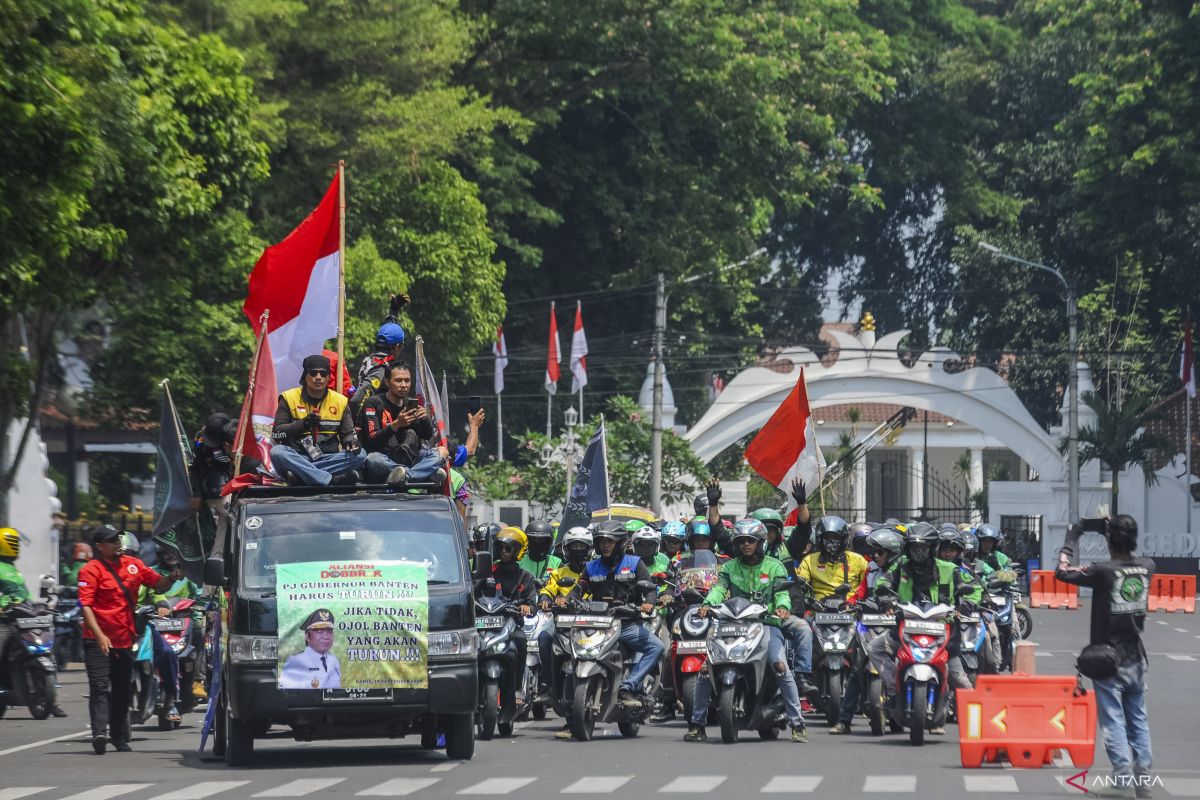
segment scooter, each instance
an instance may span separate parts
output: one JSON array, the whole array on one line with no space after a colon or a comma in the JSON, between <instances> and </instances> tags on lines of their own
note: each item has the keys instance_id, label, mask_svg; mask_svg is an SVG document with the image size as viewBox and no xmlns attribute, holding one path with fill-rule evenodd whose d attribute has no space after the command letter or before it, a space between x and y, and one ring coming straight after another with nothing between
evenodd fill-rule
<instances>
[{"instance_id":1,"label":"scooter","mask_svg":"<svg viewBox=\"0 0 1200 800\"><path fill-rule=\"evenodd\" d=\"M814 665L814 680L820 692L818 703L825 713L827 723L832 726L837 722L840 716L845 684L853 668L850 651L857 622L855 614L848 609L845 599L851 587L843 583L834 594L819 601L808 599L808 608L814 612L812 619L815 632ZM806 597L811 598L811 594L806 592Z\"/></svg>"},{"instance_id":2,"label":"scooter","mask_svg":"<svg viewBox=\"0 0 1200 800\"><path fill-rule=\"evenodd\" d=\"M503 597L481 597L476 599L476 628L480 637L478 662L479 678L479 697L477 709L477 724L479 739L490 740L496 732L505 737L512 735L516 708L516 690L525 666L517 663L518 652L516 638L518 619L523 623L524 618L517 606Z\"/></svg>"},{"instance_id":3,"label":"scooter","mask_svg":"<svg viewBox=\"0 0 1200 800\"><path fill-rule=\"evenodd\" d=\"M610 607L604 602L585 601L580 604L585 612L570 617L569 644L574 663L573 694L569 720L574 737L579 741L588 741L593 737L595 724L616 722L623 737L637 737L642 722L652 713L654 695L657 683L657 668L650 673L642 687L641 703L619 703L619 687L637 657L620 644L619 637L624 625L639 622L654 622L654 618L642 614L638 605L622 605ZM640 581L635 585L643 592L654 591L655 585L648 581ZM560 617L557 624L562 625L564 618Z\"/></svg>"},{"instance_id":4,"label":"scooter","mask_svg":"<svg viewBox=\"0 0 1200 800\"><path fill-rule=\"evenodd\" d=\"M1033 623L1029 609L1020 604L1020 590L1017 582L1018 574L1016 570L1007 569L995 572L988 577L986 598L989 605L995 613L995 620L1001 641L1001 659L1000 672L1011 671L1013 650L1016 641L1027 639L1031 635Z\"/></svg>"},{"instance_id":5,"label":"scooter","mask_svg":"<svg viewBox=\"0 0 1200 800\"><path fill-rule=\"evenodd\" d=\"M716 580L719 566L716 556L710 551L695 551L690 567L682 571L674 581L663 580L671 589L673 597L670 624L671 642L667 653L677 700L682 704L685 720L691 721L696 684L707 660L707 636L712 620L698 616L699 606Z\"/></svg>"},{"instance_id":6,"label":"scooter","mask_svg":"<svg viewBox=\"0 0 1200 800\"><path fill-rule=\"evenodd\" d=\"M152 717L161 703L161 683L152 656L145 659L135 659L131 673L130 704L130 726L142 724ZM140 606L136 613L138 630L144 630L157 613L153 606Z\"/></svg>"},{"instance_id":7,"label":"scooter","mask_svg":"<svg viewBox=\"0 0 1200 800\"><path fill-rule=\"evenodd\" d=\"M56 698L57 668L53 657L54 635L54 617L45 603L21 603L11 608L6 619L0 620L0 624L9 625L13 629L6 655L0 666L0 719L9 706L26 705L34 719L42 720L48 717L55 705Z\"/></svg>"},{"instance_id":8,"label":"scooter","mask_svg":"<svg viewBox=\"0 0 1200 800\"><path fill-rule=\"evenodd\" d=\"M774 670L767 663L769 637L765 620L769 612L764 604L735 596L710 609L713 624L709 628L707 642L709 679L717 700L717 714L723 742L729 744L738 742L740 730L756 730L763 740L774 740L786 726L786 716Z\"/></svg>"},{"instance_id":9,"label":"scooter","mask_svg":"<svg viewBox=\"0 0 1200 800\"><path fill-rule=\"evenodd\" d=\"M522 619L527 645L527 651L523 685L524 701L517 716L531 715L534 720L545 720L547 713L546 701L539 696L539 686L543 680L540 652L537 644L542 633L554 628L554 616L547 612L536 611Z\"/></svg>"},{"instance_id":10,"label":"scooter","mask_svg":"<svg viewBox=\"0 0 1200 800\"><path fill-rule=\"evenodd\" d=\"M890 635L897 625L896 617L883 611L873 600L866 600L858 605L858 615L852 657L855 664L855 678L861 682L862 709L868 717L871 733L876 736L884 736L887 717L884 690L881 677L867 656L869 645L877 638Z\"/></svg>"},{"instance_id":11,"label":"scooter","mask_svg":"<svg viewBox=\"0 0 1200 800\"><path fill-rule=\"evenodd\" d=\"M955 610L947 604L917 603L902 603L898 607L901 617L899 624L899 646L896 656L896 716L909 727L910 742L915 745L923 744L927 727L938 725L935 715L948 685L948 645L950 637L950 620Z\"/></svg>"},{"instance_id":12,"label":"scooter","mask_svg":"<svg viewBox=\"0 0 1200 800\"><path fill-rule=\"evenodd\" d=\"M196 702L193 691L197 660L205 655L195 647L195 633L197 605L193 599L184 598L175 601L170 616L150 616L148 622L160 635L166 645L178 658L180 687L176 705L180 713L189 713L195 708ZM155 710L158 717L160 731L179 727L180 723L170 721L167 716L169 711L164 693L159 691Z\"/></svg>"},{"instance_id":13,"label":"scooter","mask_svg":"<svg viewBox=\"0 0 1200 800\"><path fill-rule=\"evenodd\" d=\"M82 662L82 610L79 605L77 588L58 586L54 596L54 656L57 669L62 671L73 661Z\"/></svg>"}]
</instances>

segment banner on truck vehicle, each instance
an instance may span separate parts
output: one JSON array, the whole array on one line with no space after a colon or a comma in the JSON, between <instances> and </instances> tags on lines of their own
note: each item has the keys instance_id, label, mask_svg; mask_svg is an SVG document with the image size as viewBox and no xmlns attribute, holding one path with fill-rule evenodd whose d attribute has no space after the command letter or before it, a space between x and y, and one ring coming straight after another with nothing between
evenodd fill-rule
<instances>
[{"instance_id":1,"label":"banner on truck vehicle","mask_svg":"<svg viewBox=\"0 0 1200 800\"><path fill-rule=\"evenodd\" d=\"M281 689L324 689L328 699L340 699L339 690L354 692L377 690L428 688L427 657L428 590L425 564L401 561L343 563L322 561L280 564L276 568L278 635L278 684Z\"/></svg>"}]
</instances>

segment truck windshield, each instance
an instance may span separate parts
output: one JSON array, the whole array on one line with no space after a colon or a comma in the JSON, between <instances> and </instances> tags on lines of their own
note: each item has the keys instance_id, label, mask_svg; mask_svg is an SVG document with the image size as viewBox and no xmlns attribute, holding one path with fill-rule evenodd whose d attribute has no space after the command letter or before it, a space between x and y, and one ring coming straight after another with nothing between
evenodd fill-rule
<instances>
[{"instance_id":1,"label":"truck windshield","mask_svg":"<svg viewBox=\"0 0 1200 800\"><path fill-rule=\"evenodd\" d=\"M464 555L457 540L453 521L445 512L413 510L378 510L360 511L335 510L324 513L274 513L245 517L242 527L241 558L243 587L254 590L274 590L276 564L313 561L348 562L384 561L413 561L425 564L430 584L459 583L463 578Z\"/></svg>"}]
</instances>

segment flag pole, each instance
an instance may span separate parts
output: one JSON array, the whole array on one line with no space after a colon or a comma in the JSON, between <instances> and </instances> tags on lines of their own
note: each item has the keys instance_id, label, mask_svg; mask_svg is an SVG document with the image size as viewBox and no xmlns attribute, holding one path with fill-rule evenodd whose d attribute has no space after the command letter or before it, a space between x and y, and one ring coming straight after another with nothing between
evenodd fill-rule
<instances>
[{"instance_id":1,"label":"flag pole","mask_svg":"<svg viewBox=\"0 0 1200 800\"><path fill-rule=\"evenodd\" d=\"M606 499L606 504L608 519L612 520L612 508L608 469L607 453L606 432L604 425L604 420L602 416L600 420L601 442L601 449L605 479Z\"/></svg>"},{"instance_id":2,"label":"flag pole","mask_svg":"<svg viewBox=\"0 0 1200 800\"><path fill-rule=\"evenodd\" d=\"M811 422L811 405L808 425L813 435L813 444L816 452L816 456L818 477L818 498L822 517L826 516L824 482L823 456L819 442L816 436L815 427ZM803 381L805 397L808 398L807 378L806 374L802 368L801 373L801 380Z\"/></svg>"},{"instance_id":3,"label":"flag pole","mask_svg":"<svg viewBox=\"0 0 1200 800\"><path fill-rule=\"evenodd\" d=\"M1191 465L1192 459L1191 408L1191 394L1185 389L1185 403L1186 429L1185 440L1186 444L1185 451L1185 487L1186 533L1190 535L1192 531L1192 498L1191 489L1192 469Z\"/></svg>"},{"instance_id":4,"label":"flag pole","mask_svg":"<svg viewBox=\"0 0 1200 800\"><path fill-rule=\"evenodd\" d=\"M503 433L502 410L502 394L498 393L496 397L497 401L497 461L504 461L503 452Z\"/></svg>"},{"instance_id":5,"label":"flag pole","mask_svg":"<svg viewBox=\"0 0 1200 800\"><path fill-rule=\"evenodd\" d=\"M260 355L267 333L269 314L269 308L263 312L260 318L260 330L253 357L250 371L247 391L239 417L236 435L236 448L234 453L235 477L240 474L240 468L243 455L244 426L250 422L250 407L255 386L257 369Z\"/></svg>"},{"instance_id":6,"label":"flag pole","mask_svg":"<svg viewBox=\"0 0 1200 800\"><path fill-rule=\"evenodd\" d=\"M338 365L336 386L338 394L345 394L346 388L344 384L344 365L345 289L345 273L346 251L345 237L346 223L345 160L339 160L338 165L339 254L338 285L338 313L337 346Z\"/></svg>"}]
</instances>

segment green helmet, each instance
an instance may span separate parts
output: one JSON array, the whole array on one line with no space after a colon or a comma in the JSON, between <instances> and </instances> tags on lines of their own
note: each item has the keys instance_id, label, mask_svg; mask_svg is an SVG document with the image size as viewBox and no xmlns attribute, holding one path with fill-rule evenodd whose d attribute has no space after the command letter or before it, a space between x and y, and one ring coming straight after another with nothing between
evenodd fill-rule
<instances>
[{"instance_id":1,"label":"green helmet","mask_svg":"<svg viewBox=\"0 0 1200 800\"><path fill-rule=\"evenodd\" d=\"M647 526L647 523L641 520L632 519L624 522L624 528L627 533L633 534Z\"/></svg>"},{"instance_id":2,"label":"green helmet","mask_svg":"<svg viewBox=\"0 0 1200 800\"><path fill-rule=\"evenodd\" d=\"M781 514L775 509L763 507L755 510L748 516L761 522L769 528L772 527L778 532L782 531L784 524L784 520Z\"/></svg>"}]
</instances>

